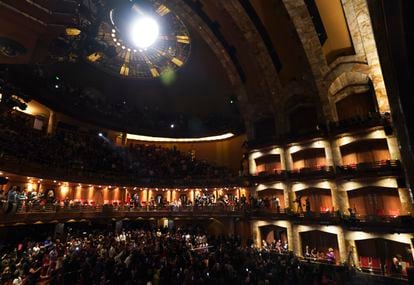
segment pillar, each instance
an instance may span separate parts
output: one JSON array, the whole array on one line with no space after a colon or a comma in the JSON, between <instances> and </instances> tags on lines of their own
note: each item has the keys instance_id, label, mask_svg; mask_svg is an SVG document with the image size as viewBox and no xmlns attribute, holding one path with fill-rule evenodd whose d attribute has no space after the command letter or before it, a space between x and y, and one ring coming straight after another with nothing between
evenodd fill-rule
<instances>
[{"instance_id":1,"label":"pillar","mask_svg":"<svg viewBox=\"0 0 414 285\"><path fill-rule=\"evenodd\" d=\"M343 165L342 156L340 151L340 147L338 145L336 140L334 138L330 143L330 149L332 157L333 166L339 166Z\"/></svg>"},{"instance_id":2,"label":"pillar","mask_svg":"<svg viewBox=\"0 0 414 285\"><path fill-rule=\"evenodd\" d=\"M56 122L56 115L54 111L50 110L48 121L47 132L48 136L49 135L53 134L55 128Z\"/></svg>"},{"instance_id":3,"label":"pillar","mask_svg":"<svg viewBox=\"0 0 414 285\"><path fill-rule=\"evenodd\" d=\"M346 246L347 250L346 261L348 264L348 266L352 266L353 265L349 263L350 261L348 257L350 250L352 250L352 257L354 262L354 266L358 268L359 266L359 260L357 251L356 244L354 240L346 240Z\"/></svg>"},{"instance_id":4,"label":"pillar","mask_svg":"<svg viewBox=\"0 0 414 285\"><path fill-rule=\"evenodd\" d=\"M361 36L362 42L363 47L367 61L370 67L370 77L375 91L380 112L390 112L390 109L386 90L379 58L377 50L376 43L372 26L371 19L367 3L367 0L353 0L353 7Z\"/></svg>"},{"instance_id":5,"label":"pillar","mask_svg":"<svg viewBox=\"0 0 414 285\"><path fill-rule=\"evenodd\" d=\"M285 169L288 170L292 170L293 168L293 162L291 154L288 148L287 150L282 153L284 153L285 163Z\"/></svg>"},{"instance_id":6,"label":"pillar","mask_svg":"<svg viewBox=\"0 0 414 285\"><path fill-rule=\"evenodd\" d=\"M295 246L294 241L294 239L292 227L292 223L288 221L286 223L286 227L288 243L288 248L290 251L294 251Z\"/></svg>"},{"instance_id":7,"label":"pillar","mask_svg":"<svg viewBox=\"0 0 414 285\"><path fill-rule=\"evenodd\" d=\"M285 206L285 210L286 212L286 208L290 208L292 212L295 211L293 203L294 199L295 199L294 194L292 190L292 185L290 181L288 181L284 183L284 196Z\"/></svg>"},{"instance_id":8,"label":"pillar","mask_svg":"<svg viewBox=\"0 0 414 285\"><path fill-rule=\"evenodd\" d=\"M121 137L122 139L121 138L121 143L124 147L127 143L127 133L123 132Z\"/></svg>"},{"instance_id":9,"label":"pillar","mask_svg":"<svg viewBox=\"0 0 414 285\"><path fill-rule=\"evenodd\" d=\"M325 141L324 142L325 158L326 162L326 166L332 166L334 165L332 149L331 148L331 144L329 142Z\"/></svg>"},{"instance_id":10,"label":"pillar","mask_svg":"<svg viewBox=\"0 0 414 285\"><path fill-rule=\"evenodd\" d=\"M340 256L340 260L337 261L340 261L342 263L346 261L347 257L347 253L348 253L345 240L345 236L342 228L338 227L337 228L339 229L337 235L339 251Z\"/></svg>"},{"instance_id":11,"label":"pillar","mask_svg":"<svg viewBox=\"0 0 414 285\"><path fill-rule=\"evenodd\" d=\"M281 166L282 170L286 170L287 168L286 162L285 151L283 148L280 148L280 152L279 156L280 154Z\"/></svg>"},{"instance_id":12,"label":"pillar","mask_svg":"<svg viewBox=\"0 0 414 285\"><path fill-rule=\"evenodd\" d=\"M399 149L399 145L396 137L394 136L387 136L386 141L387 139L387 144L390 155L390 158L393 160L401 160L401 157Z\"/></svg>"},{"instance_id":13,"label":"pillar","mask_svg":"<svg viewBox=\"0 0 414 285\"><path fill-rule=\"evenodd\" d=\"M398 191L401 204L401 210L400 215L410 215L412 212L413 214L413 205L411 201L412 201L409 189L407 188L398 188Z\"/></svg>"},{"instance_id":14,"label":"pillar","mask_svg":"<svg viewBox=\"0 0 414 285\"><path fill-rule=\"evenodd\" d=\"M292 232L292 237L291 239L292 247L289 246L297 256L303 256L301 241L300 237L300 233L298 232L297 225L293 225L291 226Z\"/></svg>"},{"instance_id":15,"label":"pillar","mask_svg":"<svg viewBox=\"0 0 414 285\"><path fill-rule=\"evenodd\" d=\"M347 195L345 191L340 191L337 186L336 181L329 181L330 188L331 190L332 200L333 206L335 211L339 210L342 213L346 213L349 206Z\"/></svg>"}]
</instances>

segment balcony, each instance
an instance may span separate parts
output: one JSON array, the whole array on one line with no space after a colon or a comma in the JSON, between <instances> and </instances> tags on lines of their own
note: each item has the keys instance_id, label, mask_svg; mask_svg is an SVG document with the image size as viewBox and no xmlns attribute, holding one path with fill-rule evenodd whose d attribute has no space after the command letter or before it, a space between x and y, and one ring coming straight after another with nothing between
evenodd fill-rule
<instances>
[{"instance_id":1,"label":"balcony","mask_svg":"<svg viewBox=\"0 0 414 285\"><path fill-rule=\"evenodd\" d=\"M307 131L286 133L279 136L275 136L264 139L256 140L252 140L247 143L248 149L256 149L274 145L281 145L301 141L308 140L319 137L323 137L334 136L343 133L383 126L387 127L391 126L390 119L385 115L378 113L374 113L366 117L356 117L336 122L320 123L313 129Z\"/></svg>"},{"instance_id":2,"label":"balcony","mask_svg":"<svg viewBox=\"0 0 414 285\"><path fill-rule=\"evenodd\" d=\"M337 122L329 122L329 127L330 133L334 135L346 132L350 132L356 130L370 128L380 126L385 126L390 125L390 121L386 116L379 113L374 113L367 117L357 117L344 120Z\"/></svg>"},{"instance_id":3,"label":"balcony","mask_svg":"<svg viewBox=\"0 0 414 285\"><path fill-rule=\"evenodd\" d=\"M380 160L382 161L368 162L364 162L360 163L341 166L336 167L337 176L345 178L350 177L356 177L363 176L361 177L374 176L397 175L401 175L402 168L400 160Z\"/></svg>"},{"instance_id":4,"label":"balcony","mask_svg":"<svg viewBox=\"0 0 414 285\"><path fill-rule=\"evenodd\" d=\"M297 180L316 179L324 179L333 178L334 176L334 168L331 166L316 166L314 167L307 167L295 170L290 171L289 170L288 175L291 180Z\"/></svg>"},{"instance_id":5,"label":"balcony","mask_svg":"<svg viewBox=\"0 0 414 285\"><path fill-rule=\"evenodd\" d=\"M272 172L261 172L256 175L254 175L250 176L250 181L254 183L257 182L261 182L279 180L286 180L288 176L288 171L284 170L275 170Z\"/></svg>"},{"instance_id":6,"label":"balcony","mask_svg":"<svg viewBox=\"0 0 414 285\"><path fill-rule=\"evenodd\" d=\"M343 224L351 230L367 231L368 228L375 231L384 232L393 232L402 233L406 232L410 233L414 227L414 217L410 216L400 216L378 215L367 215L365 216L358 216L354 217L350 216L343 216L342 218Z\"/></svg>"},{"instance_id":7,"label":"balcony","mask_svg":"<svg viewBox=\"0 0 414 285\"><path fill-rule=\"evenodd\" d=\"M225 218L227 217L234 218L243 216L244 211L235 207L225 206L191 206L175 207L171 206L161 207L144 207L134 208L127 205L83 205L79 203L69 206L52 205L38 206L25 206L21 207L13 214L0 213L0 224L7 225L20 225L64 222L84 222L88 220L105 219L111 218L117 220L135 220L155 218L213 218Z\"/></svg>"},{"instance_id":8,"label":"balcony","mask_svg":"<svg viewBox=\"0 0 414 285\"><path fill-rule=\"evenodd\" d=\"M167 178L151 177L138 177L118 172L95 171L91 169L80 168L74 165L69 168L62 168L47 164L43 164L8 155L4 155L0 157L0 163L2 166L2 170L12 173L16 173L23 176L38 177L45 179L49 179L53 180L58 179L62 181L75 181L80 183L101 185L99 184L150 187L198 187L233 186L240 186L244 184L243 177L231 176L220 177L218 176L195 176Z\"/></svg>"}]
</instances>

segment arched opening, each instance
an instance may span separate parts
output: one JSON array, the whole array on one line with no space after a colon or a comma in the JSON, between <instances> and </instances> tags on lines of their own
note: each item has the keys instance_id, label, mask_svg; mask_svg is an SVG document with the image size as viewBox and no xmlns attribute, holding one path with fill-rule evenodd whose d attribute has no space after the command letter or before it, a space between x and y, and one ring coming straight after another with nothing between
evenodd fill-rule
<instances>
[{"instance_id":1,"label":"arched opening","mask_svg":"<svg viewBox=\"0 0 414 285\"><path fill-rule=\"evenodd\" d=\"M325 152L324 148L308 148L292 153L293 169L297 170L305 168L314 169L314 168L318 168L326 166L326 163Z\"/></svg>"},{"instance_id":2,"label":"arched opening","mask_svg":"<svg viewBox=\"0 0 414 285\"><path fill-rule=\"evenodd\" d=\"M301 201L302 205L304 211L306 211L307 204L309 203L308 207L309 207L311 212L318 213L326 213L333 212L332 198L330 189L314 188L309 188L302 190L295 192L296 197L301 197Z\"/></svg>"},{"instance_id":3,"label":"arched opening","mask_svg":"<svg viewBox=\"0 0 414 285\"><path fill-rule=\"evenodd\" d=\"M327 255L330 249L332 249L335 257L335 263L340 260L339 251L338 240L336 234L329 233L317 230L302 232L300 234L302 249L304 250L303 255L306 256L308 252L313 259L317 260L321 262L328 262L328 257Z\"/></svg>"},{"instance_id":4,"label":"arched opening","mask_svg":"<svg viewBox=\"0 0 414 285\"><path fill-rule=\"evenodd\" d=\"M390 160L390 154L387 143L386 139L370 139L368 140L360 140L352 142L346 145L341 146L340 149L343 161L343 165L350 165L364 163L368 163L379 162L383 161Z\"/></svg>"},{"instance_id":5,"label":"arched opening","mask_svg":"<svg viewBox=\"0 0 414 285\"><path fill-rule=\"evenodd\" d=\"M371 91L367 91L362 93L355 93L351 94L340 100L336 102L336 106L338 118L340 121L348 119L360 117L361 118L366 118L371 115L377 112L378 108L377 107L377 103L373 93Z\"/></svg>"},{"instance_id":6,"label":"arched opening","mask_svg":"<svg viewBox=\"0 0 414 285\"><path fill-rule=\"evenodd\" d=\"M406 243L398 242L381 238L374 238L370 239L360 240L355 241L357 251L359 258L359 264L362 269L366 271L382 272L393 275L405 275L408 267L413 264L413 260L410 245ZM393 262L393 258L398 257L400 268L396 268Z\"/></svg>"},{"instance_id":7,"label":"arched opening","mask_svg":"<svg viewBox=\"0 0 414 285\"><path fill-rule=\"evenodd\" d=\"M355 211L357 216L375 215L382 216L400 216L401 202L399 196L398 190L394 188L378 187L373 186L371 187L366 187L350 191L347 192L349 200L349 204L351 208Z\"/></svg>"}]
</instances>

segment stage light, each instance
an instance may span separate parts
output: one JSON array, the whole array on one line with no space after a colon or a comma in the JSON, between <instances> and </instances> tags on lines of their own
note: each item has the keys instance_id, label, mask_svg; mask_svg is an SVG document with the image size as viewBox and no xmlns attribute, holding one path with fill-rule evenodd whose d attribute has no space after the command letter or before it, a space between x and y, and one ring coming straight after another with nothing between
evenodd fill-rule
<instances>
[{"instance_id":1,"label":"stage light","mask_svg":"<svg viewBox=\"0 0 414 285\"><path fill-rule=\"evenodd\" d=\"M98 136L101 137L104 135L100 132L99 134L98 132Z\"/></svg>"},{"instance_id":2,"label":"stage light","mask_svg":"<svg viewBox=\"0 0 414 285\"><path fill-rule=\"evenodd\" d=\"M176 125L172 124L171 123L170 128L174 128L175 126Z\"/></svg>"},{"instance_id":3,"label":"stage light","mask_svg":"<svg viewBox=\"0 0 414 285\"><path fill-rule=\"evenodd\" d=\"M133 22L131 26L131 39L134 45L140 48L146 48L154 44L157 39L159 35L159 28L158 24L154 19L147 17L142 17Z\"/></svg>"}]
</instances>

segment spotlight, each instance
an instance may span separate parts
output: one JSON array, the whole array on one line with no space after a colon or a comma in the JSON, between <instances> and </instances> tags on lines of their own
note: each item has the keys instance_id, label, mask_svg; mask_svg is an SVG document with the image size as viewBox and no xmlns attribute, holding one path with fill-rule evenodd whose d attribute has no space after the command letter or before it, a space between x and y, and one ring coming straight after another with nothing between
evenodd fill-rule
<instances>
[{"instance_id":1,"label":"spotlight","mask_svg":"<svg viewBox=\"0 0 414 285\"><path fill-rule=\"evenodd\" d=\"M154 19L147 17L142 17L133 22L131 26L131 39L134 45L140 48L146 48L154 44L157 39L159 35L159 28L158 24Z\"/></svg>"},{"instance_id":2,"label":"spotlight","mask_svg":"<svg viewBox=\"0 0 414 285\"><path fill-rule=\"evenodd\" d=\"M171 128L173 129L175 126L174 124L171 124L170 127Z\"/></svg>"},{"instance_id":3,"label":"spotlight","mask_svg":"<svg viewBox=\"0 0 414 285\"><path fill-rule=\"evenodd\" d=\"M103 135L100 131L98 134L99 137L102 137Z\"/></svg>"}]
</instances>

